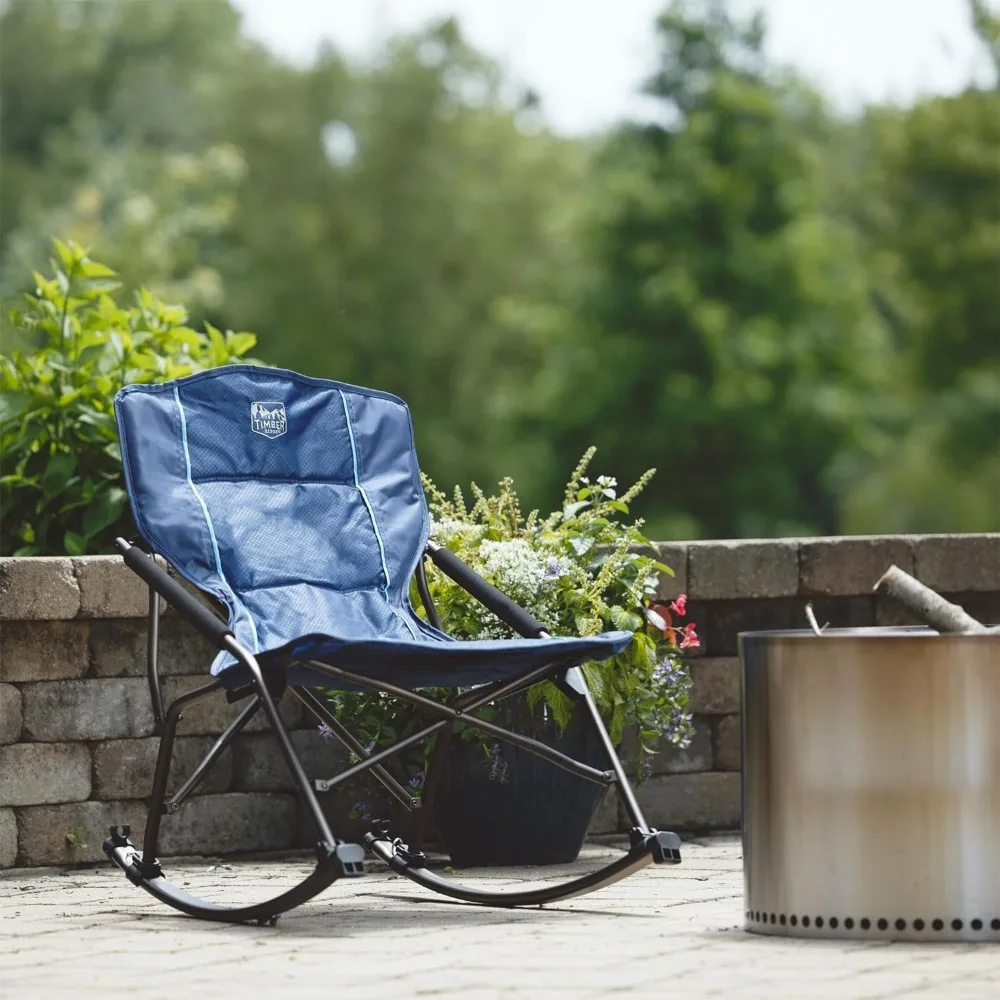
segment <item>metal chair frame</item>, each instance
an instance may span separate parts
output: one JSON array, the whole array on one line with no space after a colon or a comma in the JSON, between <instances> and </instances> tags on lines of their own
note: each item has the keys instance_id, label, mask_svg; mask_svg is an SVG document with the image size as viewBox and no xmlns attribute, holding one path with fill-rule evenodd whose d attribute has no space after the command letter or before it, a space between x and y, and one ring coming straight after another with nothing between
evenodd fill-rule
<instances>
[{"instance_id":1,"label":"metal chair frame","mask_svg":"<svg viewBox=\"0 0 1000 1000\"><path fill-rule=\"evenodd\" d=\"M658 831L648 825L580 668L557 660L512 678L473 688L442 704L416 691L313 660L292 659L264 666L234 636L228 626L136 545L120 538L115 542L125 561L149 587L147 670L151 700L160 742L141 850L130 839L129 827L112 827L104 851L133 883L174 908L195 917L214 921L273 923L278 915L312 898L338 878L362 876L366 850L400 874L433 891L471 903L505 907L543 904L588 893L617 881L650 864L680 864L680 842L676 834ZM364 846L345 842L334 835L316 795L369 771L406 810L425 809L427 804L399 783L382 764L397 753L439 735L425 787L433 796L451 729L458 722L517 745L584 779L606 787L616 786L631 822L629 851L593 873L536 889L497 892L473 889L432 873L421 850L393 837L385 823L365 834ZM161 817L177 812L210 772L226 748L262 709L317 833L315 869L300 883L278 896L252 905L228 907L197 899L167 879L157 855ZM598 770L534 739L475 716L475 709L508 697L546 678L583 704L608 756L609 769ZM310 688L288 683L287 668L299 664L355 687L383 692L440 716L439 720L377 752L369 752ZM160 597L219 649L231 654L250 677L250 684L228 692L220 678L180 696L164 709L157 659ZM248 703L217 740L181 788L168 797L167 784L177 726L186 705L214 695ZM277 708L288 689L358 760L331 778L308 778ZM548 635L539 623L447 550L429 542L424 555L521 635L541 638ZM416 569L417 587L431 624L440 626L427 586L423 559Z\"/></svg>"}]
</instances>

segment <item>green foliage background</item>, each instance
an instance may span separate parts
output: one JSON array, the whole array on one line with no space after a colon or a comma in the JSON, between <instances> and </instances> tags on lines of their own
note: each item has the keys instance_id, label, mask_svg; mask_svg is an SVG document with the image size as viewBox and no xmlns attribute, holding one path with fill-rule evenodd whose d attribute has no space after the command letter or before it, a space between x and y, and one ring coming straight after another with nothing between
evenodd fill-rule
<instances>
[{"instance_id":1,"label":"green foliage background","mask_svg":"<svg viewBox=\"0 0 1000 1000\"><path fill-rule=\"evenodd\" d=\"M666 124L625 123L603 135L574 140L551 133L531 94L515 95L494 64L469 47L452 21L392 41L370 62L357 65L329 47L308 67L289 66L244 35L229 0L7 0L0 14L0 167L0 296L15 304L49 256L52 235L71 238L121 275L120 308L140 286L192 313L191 328L253 329L269 363L395 391L411 402L423 467L440 483L517 479L527 506L554 507L568 459L594 442L617 477L634 480L649 464L661 468L641 507L651 537L1000 529L1000 92L995 85L844 117L794 75L764 59L760 18L741 23L720 0L673 2L656 22L659 57L648 85ZM4 320L2 352L54 348L40 324ZM1000 67L998 17L976 0L969 17ZM72 523L52 545L73 548L84 526ZM98 411L103 382L79 385ZM4 475L22 468L17 450L4 454Z\"/></svg>"}]
</instances>

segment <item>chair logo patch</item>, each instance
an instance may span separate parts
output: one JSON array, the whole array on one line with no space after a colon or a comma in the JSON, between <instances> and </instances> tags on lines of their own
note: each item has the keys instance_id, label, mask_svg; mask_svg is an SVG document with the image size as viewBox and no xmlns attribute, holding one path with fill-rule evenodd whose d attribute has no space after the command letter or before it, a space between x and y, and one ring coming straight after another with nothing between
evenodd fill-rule
<instances>
[{"instance_id":1,"label":"chair logo patch","mask_svg":"<svg viewBox=\"0 0 1000 1000\"><path fill-rule=\"evenodd\" d=\"M287 430L287 419L284 404L280 402L251 402L251 430L255 433L273 439L285 434Z\"/></svg>"}]
</instances>

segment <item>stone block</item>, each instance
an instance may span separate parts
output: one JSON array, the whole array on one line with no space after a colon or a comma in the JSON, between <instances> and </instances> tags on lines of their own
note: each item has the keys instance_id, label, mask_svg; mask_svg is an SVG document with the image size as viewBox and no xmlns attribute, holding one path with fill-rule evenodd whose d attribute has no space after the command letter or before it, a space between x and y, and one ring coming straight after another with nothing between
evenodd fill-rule
<instances>
[{"instance_id":1,"label":"stone block","mask_svg":"<svg viewBox=\"0 0 1000 1000\"><path fill-rule=\"evenodd\" d=\"M656 596L660 601L668 601L676 599L680 594L687 592L688 578L687 566L688 562L688 552L686 543L657 543L657 555L659 561L669 566L674 572L673 576L661 573L659 577L659 583Z\"/></svg>"},{"instance_id":2,"label":"stone block","mask_svg":"<svg viewBox=\"0 0 1000 1000\"><path fill-rule=\"evenodd\" d=\"M725 714L739 711L741 695L740 663L737 657L707 657L695 661L689 666L693 684L690 696L689 709L693 714Z\"/></svg>"},{"instance_id":3,"label":"stone block","mask_svg":"<svg viewBox=\"0 0 1000 1000\"><path fill-rule=\"evenodd\" d=\"M737 771L741 769L742 754L740 714L730 714L713 720L713 752L715 768L722 771Z\"/></svg>"},{"instance_id":4,"label":"stone block","mask_svg":"<svg viewBox=\"0 0 1000 1000\"><path fill-rule=\"evenodd\" d=\"M146 676L147 627L145 621L132 619L110 619L91 622L89 629L89 654L94 674L99 677Z\"/></svg>"},{"instance_id":5,"label":"stone block","mask_svg":"<svg viewBox=\"0 0 1000 1000\"><path fill-rule=\"evenodd\" d=\"M604 797L595 812L587 831L588 835L596 835L616 833L621 827L619 814L617 790L613 787L608 789Z\"/></svg>"},{"instance_id":6,"label":"stone block","mask_svg":"<svg viewBox=\"0 0 1000 1000\"><path fill-rule=\"evenodd\" d=\"M286 764L274 737L267 732L240 736L233 744L233 789L239 791L291 791L294 786ZM292 741L306 772L312 778L329 777L346 766L346 754L339 744L323 740L314 728L291 733Z\"/></svg>"},{"instance_id":7,"label":"stone block","mask_svg":"<svg viewBox=\"0 0 1000 1000\"><path fill-rule=\"evenodd\" d=\"M89 664L88 641L88 624L80 621L11 621L0 625L0 681L20 682L79 678L86 674Z\"/></svg>"},{"instance_id":8,"label":"stone block","mask_svg":"<svg viewBox=\"0 0 1000 1000\"><path fill-rule=\"evenodd\" d=\"M139 800L107 802L92 801L71 804L31 806L17 810L18 839L21 864L28 866L41 865L69 865L84 862L107 862L101 846L112 825L130 825L133 832L132 840L140 844L146 816L145 804Z\"/></svg>"},{"instance_id":9,"label":"stone block","mask_svg":"<svg viewBox=\"0 0 1000 1000\"><path fill-rule=\"evenodd\" d=\"M161 829L160 856L221 854L287 849L295 843L297 816L295 799L292 795L229 793L192 798L175 815L165 817Z\"/></svg>"},{"instance_id":10,"label":"stone block","mask_svg":"<svg viewBox=\"0 0 1000 1000\"><path fill-rule=\"evenodd\" d=\"M71 559L59 557L0 557L0 619L17 620L44 619L66 619L76 617L80 607L80 592Z\"/></svg>"},{"instance_id":11,"label":"stone block","mask_svg":"<svg viewBox=\"0 0 1000 1000\"><path fill-rule=\"evenodd\" d=\"M988 591L1000 591L1000 533L986 534L961 534L917 536L914 540L915 558L915 576L922 582L939 592Z\"/></svg>"},{"instance_id":12,"label":"stone block","mask_svg":"<svg viewBox=\"0 0 1000 1000\"><path fill-rule=\"evenodd\" d=\"M648 780L637 789L637 799L648 821L659 829L696 832L730 830L736 829L740 826L741 778L740 773L714 771L694 774L658 775Z\"/></svg>"},{"instance_id":13,"label":"stone block","mask_svg":"<svg viewBox=\"0 0 1000 1000\"><path fill-rule=\"evenodd\" d=\"M808 623L805 614L805 600L784 598L754 601L727 601L701 602L689 607L690 618L697 621L705 655L703 659L731 657L738 655L738 636L740 632L797 629L808 629ZM816 616L821 624L828 623L834 627L859 627L873 625L875 616L875 597L856 597L852 598L825 598L811 599Z\"/></svg>"},{"instance_id":14,"label":"stone block","mask_svg":"<svg viewBox=\"0 0 1000 1000\"><path fill-rule=\"evenodd\" d=\"M694 734L688 747L682 749L667 740L658 740L654 748L655 753L647 759L651 775L708 771L712 769L712 731L710 721L704 717L694 717L693 722ZM627 761L634 762L638 752L636 731L630 727L625 734L622 745L622 757Z\"/></svg>"},{"instance_id":15,"label":"stone block","mask_svg":"<svg viewBox=\"0 0 1000 1000\"><path fill-rule=\"evenodd\" d=\"M230 704L223 693L216 692L185 707L178 729L179 733L186 735L220 734L248 704L248 699L235 704ZM208 683L212 679L206 674L199 676L180 676L168 677L163 684L165 704L169 705L172 700L181 694ZM286 726L293 728L297 726L302 718L301 702L289 695L281 700L279 709ZM248 733L267 731L269 727L264 711L260 710L244 731Z\"/></svg>"},{"instance_id":16,"label":"stone block","mask_svg":"<svg viewBox=\"0 0 1000 1000\"><path fill-rule=\"evenodd\" d=\"M688 547L688 595L695 600L710 599L761 598L794 596L799 590L798 540L780 540L762 541L738 540L691 542Z\"/></svg>"},{"instance_id":17,"label":"stone block","mask_svg":"<svg viewBox=\"0 0 1000 1000\"><path fill-rule=\"evenodd\" d=\"M8 808L0 808L0 869L13 867L17 858L17 826L14 811Z\"/></svg>"},{"instance_id":18,"label":"stone block","mask_svg":"<svg viewBox=\"0 0 1000 1000\"><path fill-rule=\"evenodd\" d=\"M87 746L76 744L14 744L0 748L0 806L16 806L81 801L89 797L91 790L91 757Z\"/></svg>"},{"instance_id":19,"label":"stone block","mask_svg":"<svg viewBox=\"0 0 1000 1000\"><path fill-rule=\"evenodd\" d=\"M910 574L914 569L914 554L913 539L908 536L845 536L823 538L803 539L800 543L800 593L804 595L870 595L877 580L893 563Z\"/></svg>"},{"instance_id":20,"label":"stone block","mask_svg":"<svg viewBox=\"0 0 1000 1000\"><path fill-rule=\"evenodd\" d=\"M22 687L24 734L37 741L52 742L75 740L103 740L127 737L151 736L153 724L148 688L143 679L94 679L31 683Z\"/></svg>"},{"instance_id":21,"label":"stone block","mask_svg":"<svg viewBox=\"0 0 1000 1000\"><path fill-rule=\"evenodd\" d=\"M20 737L22 728L22 701L20 692L17 687L9 684L0 683L0 745L16 743Z\"/></svg>"},{"instance_id":22,"label":"stone block","mask_svg":"<svg viewBox=\"0 0 1000 1000\"><path fill-rule=\"evenodd\" d=\"M158 738L107 741L94 745L94 797L101 799L125 799L146 797L150 792L160 742ZM207 737L180 737L174 743L168 791L172 793L179 789L208 752L214 741ZM232 776L232 750L226 749L194 794L220 793L229 790Z\"/></svg>"},{"instance_id":23,"label":"stone block","mask_svg":"<svg viewBox=\"0 0 1000 1000\"><path fill-rule=\"evenodd\" d=\"M146 616L148 609L148 589L128 567L119 555L100 555L77 558L73 560L80 593L79 617L124 618Z\"/></svg>"},{"instance_id":24,"label":"stone block","mask_svg":"<svg viewBox=\"0 0 1000 1000\"><path fill-rule=\"evenodd\" d=\"M112 677L125 676L145 676L147 669L147 646L148 626L145 619L111 619L94 621L90 626L90 656L96 676ZM207 675L215 654L213 646L178 616L161 616L158 652L158 668L161 677L177 675Z\"/></svg>"}]
</instances>

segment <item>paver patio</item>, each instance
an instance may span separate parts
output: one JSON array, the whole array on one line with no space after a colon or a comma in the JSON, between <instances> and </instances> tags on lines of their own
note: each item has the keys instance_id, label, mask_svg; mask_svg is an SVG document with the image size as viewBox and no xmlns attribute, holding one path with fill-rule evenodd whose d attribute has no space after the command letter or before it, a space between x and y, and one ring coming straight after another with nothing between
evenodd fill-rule
<instances>
[{"instance_id":1,"label":"paver patio","mask_svg":"<svg viewBox=\"0 0 1000 1000\"><path fill-rule=\"evenodd\" d=\"M374 1000L419 997L503 998L632 996L673 998L884 997L1000 998L1000 946L803 941L747 935L742 929L742 879L739 841L733 837L687 843L682 868L649 869L593 895L549 907L514 911L481 908L440 899L386 870L334 884L324 895L282 917L275 928L202 923L169 911L106 865L89 869L19 869L0 874L0 998L175 997L356 997ZM170 877L200 894L217 889L253 899L295 882L308 859L224 862L201 859L167 866ZM496 869L476 871L474 879L498 884L525 877L523 870ZM577 865L594 867L609 847L588 846ZM553 869L537 869L533 876L554 877Z\"/></svg>"}]
</instances>

